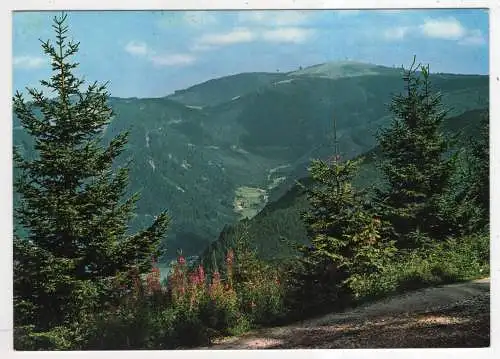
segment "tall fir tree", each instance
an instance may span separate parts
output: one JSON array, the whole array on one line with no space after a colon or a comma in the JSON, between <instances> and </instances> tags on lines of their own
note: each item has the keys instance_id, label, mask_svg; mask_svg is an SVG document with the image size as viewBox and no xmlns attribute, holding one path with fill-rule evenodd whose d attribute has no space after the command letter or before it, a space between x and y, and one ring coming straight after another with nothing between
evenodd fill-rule
<instances>
[{"instance_id":1,"label":"tall fir tree","mask_svg":"<svg viewBox=\"0 0 500 359\"><path fill-rule=\"evenodd\" d=\"M303 216L311 245L302 247L302 267L298 272L298 286L303 297L312 296L314 300L305 301L308 305L317 307L342 302L358 295L357 284L362 276L373 274L382 269L385 262L394 252L393 243L380 236L382 223L379 218L372 213L370 207L365 202L363 194L353 188L352 181L358 166L358 161L348 160L340 163L337 156L332 164L319 160L314 160L309 168L314 185L307 190L310 208Z\"/></svg>"},{"instance_id":2,"label":"tall fir tree","mask_svg":"<svg viewBox=\"0 0 500 359\"><path fill-rule=\"evenodd\" d=\"M481 217L478 224L479 228L485 229L489 226L490 206L490 176L489 169L490 165L489 156L489 115L485 114L482 118L480 124L480 136L477 140L472 139L471 150L470 163L472 168L470 182L471 186L469 195L471 199L481 210Z\"/></svg>"},{"instance_id":3,"label":"tall fir tree","mask_svg":"<svg viewBox=\"0 0 500 359\"><path fill-rule=\"evenodd\" d=\"M383 157L381 167L387 186L377 190L376 198L387 220L392 224L394 238L400 248L412 248L428 242L430 238L443 238L449 233L445 220L442 216L440 208L441 197L445 192L454 169L455 157L448 154L451 144L441 131L442 124L447 115L442 103L442 95L431 88L429 66L415 65L415 57L410 69L404 70L405 93L394 96L390 105L390 109L393 115L392 123L377 134L377 138Z\"/></svg>"},{"instance_id":4,"label":"tall fir tree","mask_svg":"<svg viewBox=\"0 0 500 359\"><path fill-rule=\"evenodd\" d=\"M449 195L445 198L443 206L446 210L446 214L450 221L455 233L462 235L466 235L479 232L487 232L489 229L489 198L490 194L489 183L489 129L488 112L482 114L478 126L478 136L468 138L465 147L461 149L456 168L449 191Z\"/></svg>"},{"instance_id":5,"label":"tall fir tree","mask_svg":"<svg viewBox=\"0 0 500 359\"><path fill-rule=\"evenodd\" d=\"M66 14L54 18L55 45L49 40L42 42L43 51L51 60L53 74L50 79L41 81L41 85L53 93L51 98L38 89L26 89L33 101L26 101L18 91L13 98L14 111L25 130L34 138L35 158L25 158L14 148L15 163L20 171L15 181L15 189L21 196L20 206L15 210L16 219L27 231L27 235L14 237L14 320L16 328L29 327L33 333L49 332L79 320L82 310L102 310L105 303L113 297L106 280L127 272L134 266L143 272L150 268L152 256L158 255L158 245L168 226L169 218L166 212L159 214L150 227L135 234L128 234L128 223L132 216L138 194L125 199L128 182L128 169L124 167L115 169L113 163L126 147L128 133L121 133L104 145L103 131L110 122L113 114L107 102L109 96L104 85L93 83L84 91L79 90L85 82L72 74L79 64L70 60L78 51L79 43L67 40Z\"/></svg>"}]
</instances>

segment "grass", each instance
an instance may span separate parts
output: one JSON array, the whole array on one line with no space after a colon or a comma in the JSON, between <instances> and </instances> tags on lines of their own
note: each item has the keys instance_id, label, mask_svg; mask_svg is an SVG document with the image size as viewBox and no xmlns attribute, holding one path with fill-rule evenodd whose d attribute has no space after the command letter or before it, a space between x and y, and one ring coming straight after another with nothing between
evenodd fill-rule
<instances>
[{"instance_id":1,"label":"grass","mask_svg":"<svg viewBox=\"0 0 500 359\"><path fill-rule=\"evenodd\" d=\"M266 191L260 188L251 187L243 186L236 189L235 191L234 208L235 212L239 213L242 218L252 218L264 207L267 202L267 196Z\"/></svg>"},{"instance_id":2,"label":"grass","mask_svg":"<svg viewBox=\"0 0 500 359\"><path fill-rule=\"evenodd\" d=\"M489 235L473 235L457 239L450 239L445 242L428 249L415 251L404 255L387 265L381 273L366 277L361 281L359 290L362 294L359 299L360 302L365 302L412 290L428 287L465 281L489 276Z\"/></svg>"}]
</instances>

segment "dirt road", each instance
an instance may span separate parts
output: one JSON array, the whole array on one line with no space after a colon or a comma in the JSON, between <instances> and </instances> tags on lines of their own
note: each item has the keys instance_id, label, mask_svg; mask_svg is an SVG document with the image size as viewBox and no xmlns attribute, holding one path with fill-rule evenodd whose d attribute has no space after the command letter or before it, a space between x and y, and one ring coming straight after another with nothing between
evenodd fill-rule
<instances>
[{"instance_id":1,"label":"dirt road","mask_svg":"<svg viewBox=\"0 0 500 359\"><path fill-rule=\"evenodd\" d=\"M407 293L369 304L341 313L335 313L287 326L263 329L238 337L218 340L212 346L199 349L248 349L341 348L400 348L445 347L485 347L490 345L490 305L489 278L469 282L430 288Z\"/></svg>"}]
</instances>

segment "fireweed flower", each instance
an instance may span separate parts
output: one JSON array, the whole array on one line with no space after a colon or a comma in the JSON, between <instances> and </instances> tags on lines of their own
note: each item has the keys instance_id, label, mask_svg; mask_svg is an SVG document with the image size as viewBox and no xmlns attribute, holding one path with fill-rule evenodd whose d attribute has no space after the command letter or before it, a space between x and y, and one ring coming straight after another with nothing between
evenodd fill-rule
<instances>
[{"instance_id":1,"label":"fireweed flower","mask_svg":"<svg viewBox=\"0 0 500 359\"><path fill-rule=\"evenodd\" d=\"M200 282L199 277L197 272L191 272L189 276L189 280L190 284L194 285L195 286L199 284Z\"/></svg>"},{"instance_id":2,"label":"fireweed flower","mask_svg":"<svg viewBox=\"0 0 500 359\"><path fill-rule=\"evenodd\" d=\"M177 259L178 264L183 265L186 263L185 257L181 255L181 257L180 255Z\"/></svg>"},{"instance_id":3,"label":"fireweed flower","mask_svg":"<svg viewBox=\"0 0 500 359\"><path fill-rule=\"evenodd\" d=\"M232 285L233 264L234 262L234 253L233 249L229 249L226 255L225 262L226 262L227 272L227 276L228 284L226 285L226 289L230 288Z\"/></svg>"},{"instance_id":4,"label":"fireweed flower","mask_svg":"<svg viewBox=\"0 0 500 359\"><path fill-rule=\"evenodd\" d=\"M199 265L197 270L198 272L198 276L201 283L204 283L205 281L205 274L204 269L202 265Z\"/></svg>"},{"instance_id":5,"label":"fireweed flower","mask_svg":"<svg viewBox=\"0 0 500 359\"><path fill-rule=\"evenodd\" d=\"M149 293L153 293L161 290L161 286L160 279L161 276L160 271L158 267L153 267L151 271L147 276L146 278L147 288Z\"/></svg>"},{"instance_id":6,"label":"fireweed flower","mask_svg":"<svg viewBox=\"0 0 500 359\"><path fill-rule=\"evenodd\" d=\"M233 264L234 260L234 251L231 249L229 249L226 256L226 263L229 267L230 266Z\"/></svg>"},{"instance_id":7,"label":"fireweed flower","mask_svg":"<svg viewBox=\"0 0 500 359\"><path fill-rule=\"evenodd\" d=\"M220 273L217 271L215 271L212 276L212 283L215 284L219 284L220 282Z\"/></svg>"},{"instance_id":8,"label":"fireweed flower","mask_svg":"<svg viewBox=\"0 0 500 359\"><path fill-rule=\"evenodd\" d=\"M217 271L215 271L214 273L213 271L211 283L209 286L209 294L212 299L215 297L220 287L220 273Z\"/></svg>"},{"instance_id":9,"label":"fireweed flower","mask_svg":"<svg viewBox=\"0 0 500 359\"><path fill-rule=\"evenodd\" d=\"M183 257L178 257L178 264L174 265L173 270L168 280L169 284L169 289L171 293L173 301L177 301L182 299L186 291L186 286L190 285L189 281L190 277L186 278L186 272L185 267L181 264L183 264Z\"/></svg>"}]
</instances>

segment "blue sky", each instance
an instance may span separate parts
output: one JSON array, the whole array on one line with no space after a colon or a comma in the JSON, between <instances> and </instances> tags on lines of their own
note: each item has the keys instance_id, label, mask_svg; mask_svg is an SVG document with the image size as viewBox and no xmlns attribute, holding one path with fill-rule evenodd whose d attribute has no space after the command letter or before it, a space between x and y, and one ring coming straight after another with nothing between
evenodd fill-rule
<instances>
[{"instance_id":1,"label":"blue sky","mask_svg":"<svg viewBox=\"0 0 500 359\"><path fill-rule=\"evenodd\" d=\"M433 10L338 10L297 11L293 10L263 11L85 11L68 13L70 36L80 42L80 51L76 60L81 63L78 72L90 81L109 81L109 90L112 96L125 97L160 97L206 80L231 74L254 71L283 72L324 62L347 59L389 66L409 64L415 54L420 62L429 63L433 72L488 74L489 63L488 12L481 10ZM53 38L51 23L54 12L16 12L13 17L13 90L21 90L28 86L38 86L38 80L46 78L50 75L50 66L40 47L39 39Z\"/></svg>"}]
</instances>

